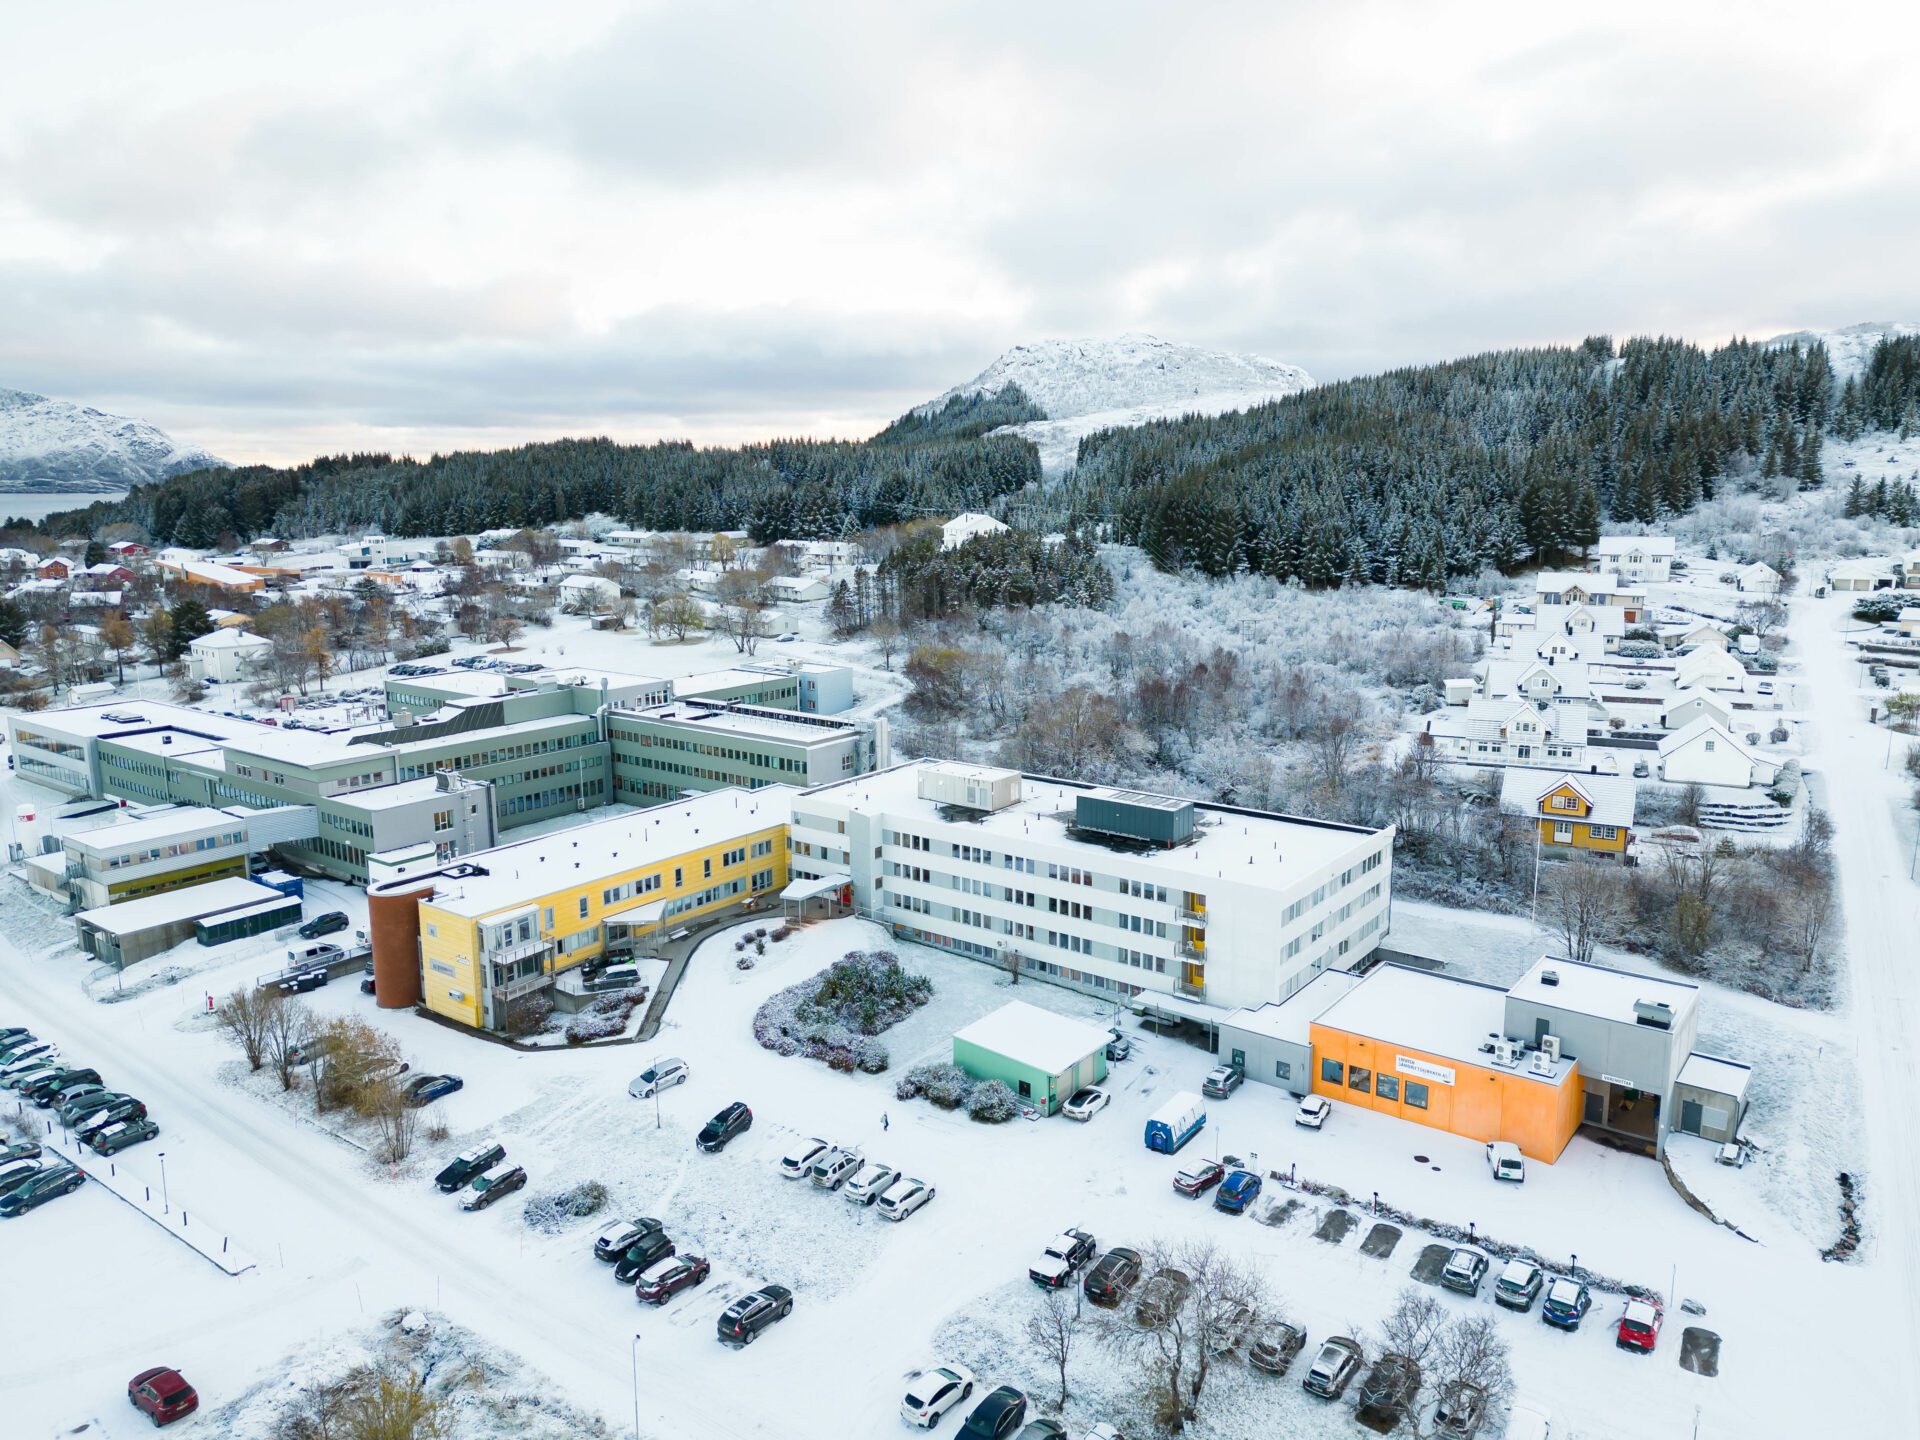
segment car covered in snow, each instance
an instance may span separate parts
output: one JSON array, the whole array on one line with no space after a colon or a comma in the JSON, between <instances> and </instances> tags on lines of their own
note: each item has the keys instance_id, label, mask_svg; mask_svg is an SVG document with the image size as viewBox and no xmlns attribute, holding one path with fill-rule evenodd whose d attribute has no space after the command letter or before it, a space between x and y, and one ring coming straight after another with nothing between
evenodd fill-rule
<instances>
[{"instance_id":1,"label":"car covered in snow","mask_svg":"<svg viewBox=\"0 0 1920 1440\"><path fill-rule=\"evenodd\" d=\"M1202 1094L1208 1098L1224 1099L1229 1097L1244 1083L1244 1073L1240 1068L1230 1065L1215 1066L1205 1077L1202 1086Z\"/></svg>"},{"instance_id":2,"label":"car covered in snow","mask_svg":"<svg viewBox=\"0 0 1920 1440\"><path fill-rule=\"evenodd\" d=\"M1520 1259L1513 1259L1505 1265L1496 1279L1494 1289L1494 1299L1498 1305L1524 1313L1529 1312L1545 1286L1545 1274L1539 1266Z\"/></svg>"},{"instance_id":3,"label":"car covered in snow","mask_svg":"<svg viewBox=\"0 0 1920 1440\"><path fill-rule=\"evenodd\" d=\"M114 1154L126 1148L156 1138L160 1128L149 1118L138 1118L112 1124L92 1134L87 1143L95 1153L104 1156Z\"/></svg>"},{"instance_id":4,"label":"car covered in snow","mask_svg":"<svg viewBox=\"0 0 1920 1440\"><path fill-rule=\"evenodd\" d=\"M869 1160L849 1179L841 1190L841 1197L850 1203L870 1207L900 1174L895 1168L882 1162Z\"/></svg>"},{"instance_id":5,"label":"car covered in snow","mask_svg":"<svg viewBox=\"0 0 1920 1440\"><path fill-rule=\"evenodd\" d=\"M1169 1266L1156 1270L1140 1289L1135 1305L1135 1319L1144 1327L1155 1328L1164 1324L1179 1311L1192 1287L1191 1277L1185 1271Z\"/></svg>"},{"instance_id":6,"label":"car covered in snow","mask_svg":"<svg viewBox=\"0 0 1920 1440\"><path fill-rule=\"evenodd\" d=\"M82 1116L70 1127L81 1140L90 1140L94 1134L110 1125L132 1119L145 1118L148 1109L143 1102L131 1096L124 1096Z\"/></svg>"},{"instance_id":7,"label":"car covered in snow","mask_svg":"<svg viewBox=\"0 0 1920 1440\"><path fill-rule=\"evenodd\" d=\"M528 1178L523 1167L516 1165L493 1171L475 1178L462 1196L461 1209L468 1211L478 1211L489 1207L505 1196L524 1187Z\"/></svg>"},{"instance_id":8,"label":"car covered in snow","mask_svg":"<svg viewBox=\"0 0 1920 1440\"><path fill-rule=\"evenodd\" d=\"M16 1158L0 1164L0 1196L8 1193L17 1186L25 1183L49 1164L59 1164L57 1156L44 1161L36 1156Z\"/></svg>"},{"instance_id":9,"label":"car covered in snow","mask_svg":"<svg viewBox=\"0 0 1920 1440\"><path fill-rule=\"evenodd\" d=\"M1248 1363L1254 1368L1271 1375L1284 1375L1304 1346L1308 1334L1303 1326L1283 1321L1272 1321L1261 1327L1248 1351Z\"/></svg>"},{"instance_id":10,"label":"car covered in snow","mask_svg":"<svg viewBox=\"0 0 1920 1440\"><path fill-rule=\"evenodd\" d=\"M752 1343L764 1329L785 1318L791 1313L793 1302L792 1292L784 1286L769 1284L732 1302L717 1320L717 1335L721 1342L737 1347Z\"/></svg>"},{"instance_id":11,"label":"car covered in snow","mask_svg":"<svg viewBox=\"0 0 1920 1440\"><path fill-rule=\"evenodd\" d=\"M809 1137L795 1141L780 1158L779 1167L783 1177L790 1179L803 1179L809 1176L814 1162L832 1147L825 1140L818 1137Z\"/></svg>"},{"instance_id":12,"label":"car covered in snow","mask_svg":"<svg viewBox=\"0 0 1920 1440\"><path fill-rule=\"evenodd\" d=\"M658 1305L663 1304L680 1291L696 1287L705 1281L710 1273L710 1263L701 1256L674 1255L657 1261L638 1276L635 1283L636 1299L643 1303Z\"/></svg>"},{"instance_id":13,"label":"car covered in snow","mask_svg":"<svg viewBox=\"0 0 1920 1440\"><path fill-rule=\"evenodd\" d=\"M440 1191L450 1193L467 1185L474 1179L505 1159L506 1152L499 1142L489 1140L460 1153L437 1174L434 1183Z\"/></svg>"},{"instance_id":14,"label":"car covered in snow","mask_svg":"<svg viewBox=\"0 0 1920 1440\"><path fill-rule=\"evenodd\" d=\"M1088 1302L1103 1306L1116 1306L1139 1280L1143 1263L1142 1256L1138 1251L1125 1247L1113 1247L1096 1261L1083 1280L1082 1291Z\"/></svg>"},{"instance_id":15,"label":"car covered in snow","mask_svg":"<svg viewBox=\"0 0 1920 1440\"><path fill-rule=\"evenodd\" d=\"M627 1091L631 1097L641 1099L652 1098L666 1089L686 1083L690 1076L690 1070L685 1061L675 1058L665 1058L657 1060L630 1083Z\"/></svg>"},{"instance_id":16,"label":"car covered in snow","mask_svg":"<svg viewBox=\"0 0 1920 1440\"><path fill-rule=\"evenodd\" d=\"M1457 1378L1444 1385L1433 1415L1434 1434L1446 1440L1474 1440L1486 1415L1489 1394L1483 1386L1469 1379Z\"/></svg>"},{"instance_id":17,"label":"car covered in snow","mask_svg":"<svg viewBox=\"0 0 1920 1440\"><path fill-rule=\"evenodd\" d=\"M901 1416L907 1423L922 1428L932 1429L948 1411L971 1397L975 1383L973 1371L956 1363L946 1363L919 1372L910 1379L900 1405Z\"/></svg>"},{"instance_id":18,"label":"car covered in snow","mask_svg":"<svg viewBox=\"0 0 1920 1440\"><path fill-rule=\"evenodd\" d=\"M1260 1193L1262 1182L1260 1175L1241 1168L1229 1174L1215 1193L1213 1204L1215 1209L1232 1214L1244 1213Z\"/></svg>"},{"instance_id":19,"label":"car covered in snow","mask_svg":"<svg viewBox=\"0 0 1920 1440\"><path fill-rule=\"evenodd\" d=\"M1322 1399L1338 1399L1344 1392L1361 1366L1363 1354L1355 1340L1343 1336L1331 1338L1324 1342L1302 1381L1303 1390Z\"/></svg>"},{"instance_id":20,"label":"car covered in snow","mask_svg":"<svg viewBox=\"0 0 1920 1440\"><path fill-rule=\"evenodd\" d=\"M751 1110L745 1103L736 1101L731 1103L713 1116L702 1128L696 1138L696 1146L705 1153L716 1153L724 1149L730 1140L750 1129L753 1119Z\"/></svg>"},{"instance_id":21,"label":"car covered in snow","mask_svg":"<svg viewBox=\"0 0 1920 1440\"><path fill-rule=\"evenodd\" d=\"M1418 1395L1422 1381L1421 1367L1414 1359L1402 1354L1389 1353L1378 1357L1361 1382L1356 1409L1356 1419L1371 1430L1384 1434L1397 1427Z\"/></svg>"},{"instance_id":22,"label":"car covered in snow","mask_svg":"<svg viewBox=\"0 0 1920 1440\"><path fill-rule=\"evenodd\" d=\"M1541 1307L1541 1318L1543 1322L1565 1330L1577 1330L1591 1306L1591 1294L1585 1285L1569 1278L1556 1278L1546 1288Z\"/></svg>"},{"instance_id":23,"label":"car covered in snow","mask_svg":"<svg viewBox=\"0 0 1920 1440\"><path fill-rule=\"evenodd\" d=\"M1473 1246L1462 1245L1454 1248L1441 1272L1440 1281L1445 1287L1470 1296L1477 1296L1483 1281L1490 1267L1490 1259L1485 1252Z\"/></svg>"},{"instance_id":24,"label":"car covered in snow","mask_svg":"<svg viewBox=\"0 0 1920 1440\"><path fill-rule=\"evenodd\" d=\"M860 1150L835 1147L825 1152L815 1160L810 1170L811 1181L815 1186L835 1192L859 1170L863 1162Z\"/></svg>"},{"instance_id":25,"label":"car covered in snow","mask_svg":"<svg viewBox=\"0 0 1920 1440\"><path fill-rule=\"evenodd\" d=\"M0 1146L0 1168L20 1160L35 1159L42 1155L44 1149L38 1142L30 1140L19 1140Z\"/></svg>"},{"instance_id":26,"label":"car covered in snow","mask_svg":"<svg viewBox=\"0 0 1920 1440\"><path fill-rule=\"evenodd\" d=\"M935 1197L935 1187L917 1178L902 1176L897 1178L880 1197L877 1203L877 1211L883 1218L893 1221L903 1220Z\"/></svg>"},{"instance_id":27,"label":"car covered in snow","mask_svg":"<svg viewBox=\"0 0 1920 1440\"><path fill-rule=\"evenodd\" d=\"M1093 1259L1097 1246L1095 1238L1084 1230L1068 1229L1046 1244L1042 1254L1029 1267L1029 1279L1046 1288L1058 1289L1067 1285L1078 1270Z\"/></svg>"},{"instance_id":28,"label":"car covered in snow","mask_svg":"<svg viewBox=\"0 0 1920 1440\"><path fill-rule=\"evenodd\" d=\"M73 1193L87 1178L78 1167L68 1162L60 1161L42 1167L19 1183L13 1184L0 1198L0 1216L15 1217L63 1195Z\"/></svg>"},{"instance_id":29,"label":"car covered in snow","mask_svg":"<svg viewBox=\"0 0 1920 1440\"><path fill-rule=\"evenodd\" d=\"M1014 1436L1012 1440L1070 1440L1067 1430L1060 1422L1044 1417L1039 1417L1028 1421Z\"/></svg>"},{"instance_id":30,"label":"car covered in snow","mask_svg":"<svg viewBox=\"0 0 1920 1440\"><path fill-rule=\"evenodd\" d=\"M663 1230L653 1230L634 1242L616 1259L614 1273L615 1280L622 1284L635 1284L645 1272L659 1262L676 1254L676 1245Z\"/></svg>"},{"instance_id":31,"label":"car covered in snow","mask_svg":"<svg viewBox=\"0 0 1920 1440\"><path fill-rule=\"evenodd\" d=\"M1199 1160L1176 1172L1172 1182L1175 1189L1193 1198L1198 1198L1225 1178L1227 1170L1220 1162L1211 1160Z\"/></svg>"},{"instance_id":32,"label":"car covered in snow","mask_svg":"<svg viewBox=\"0 0 1920 1440\"><path fill-rule=\"evenodd\" d=\"M609 1263L617 1262L631 1247L650 1235L661 1231L664 1227L659 1220L651 1217L637 1217L632 1219L614 1222L603 1229L595 1238L594 1253L597 1259Z\"/></svg>"},{"instance_id":33,"label":"car covered in snow","mask_svg":"<svg viewBox=\"0 0 1920 1440\"><path fill-rule=\"evenodd\" d=\"M1645 1300L1632 1300L1626 1306L1616 1330L1616 1344L1619 1348L1639 1353L1650 1353L1655 1349L1663 1320L1663 1311L1657 1303Z\"/></svg>"},{"instance_id":34,"label":"car covered in snow","mask_svg":"<svg viewBox=\"0 0 1920 1440\"><path fill-rule=\"evenodd\" d=\"M1296 1109L1294 1120L1296 1126L1317 1130L1322 1128L1332 1112L1332 1104L1326 1097L1317 1095L1304 1096Z\"/></svg>"},{"instance_id":35,"label":"car covered in snow","mask_svg":"<svg viewBox=\"0 0 1920 1440\"><path fill-rule=\"evenodd\" d=\"M128 1382L127 1393L131 1406L146 1415L156 1428L171 1423L196 1411L199 1403L197 1392L178 1370L170 1367L154 1367L139 1373Z\"/></svg>"},{"instance_id":36,"label":"car covered in snow","mask_svg":"<svg viewBox=\"0 0 1920 1440\"><path fill-rule=\"evenodd\" d=\"M1204 1338L1208 1352L1216 1358L1230 1354L1242 1344L1258 1317L1254 1309L1244 1302L1235 1302L1210 1325Z\"/></svg>"},{"instance_id":37,"label":"car covered in snow","mask_svg":"<svg viewBox=\"0 0 1920 1440\"><path fill-rule=\"evenodd\" d=\"M1062 1112L1067 1118L1079 1121L1086 1121L1110 1103L1111 1095L1105 1090L1096 1086L1088 1086L1075 1091L1062 1107Z\"/></svg>"}]
</instances>

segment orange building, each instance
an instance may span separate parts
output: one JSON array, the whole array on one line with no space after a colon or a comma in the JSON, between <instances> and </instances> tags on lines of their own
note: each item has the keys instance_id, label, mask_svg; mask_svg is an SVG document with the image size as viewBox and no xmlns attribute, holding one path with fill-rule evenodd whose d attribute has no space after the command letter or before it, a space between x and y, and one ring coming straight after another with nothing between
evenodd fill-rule
<instances>
[{"instance_id":1,"label":"orange building","mask_svg":"<svg viewBox=\"0 0 1920 1440\"><path fill-rule=\"evenodd\" d=\"M1371 972L1310 1024L1313 1093L1474 1140L1512 1142L1530 1159L1550 1164L1558 1158L1581 1123L1584 1091L1576 1060L1525 1050L1505 1037L1506 989L1389 963Z\"/></svg>"},{"instance_id":2,"label":"orange building","mask_svg":"<svg viewBox=\"0 0 1920 1440\"><path fill-rule=\"evenodd\" d=\"M1537 826L1541 847L1618 857L1626 854L1632 842L1638 784L1631 777L1588 775L1510 767L1503 776L1501 804L1506 812L1528 815Z\"/></svg>"}]
</instances>

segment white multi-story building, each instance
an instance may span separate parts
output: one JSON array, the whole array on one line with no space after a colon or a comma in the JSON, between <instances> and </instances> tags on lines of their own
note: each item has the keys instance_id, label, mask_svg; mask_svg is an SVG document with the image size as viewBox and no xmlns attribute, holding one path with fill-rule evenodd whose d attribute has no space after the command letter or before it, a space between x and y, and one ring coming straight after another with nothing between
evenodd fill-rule
<instances>
[{"instance_id":1,"label":"white multi-story building","mask_svg":"<svg viewBox=\"0 0 1920 1440\"><path fill-rule=\"evenodd\" d=\"M1622 580L1638 584L1666 584L1670 577L1670 567L1675 556L1676 542L1672 536L1603 536L1597 542L1594 557L1601 569L1617 573Z\"/></svg>"},{"instance_id":2,"label":"white multi-story building","mask_svg":"<svg viewBox=\"0 0 1920 1440\"><path fill-rule=\"evenodd\" d=\"M857 909L910 939L1118 998L1156 995L1228 1009L1280 1000L1331 964L1353 965L1381 944L1389 925L1392 828L1378 830L1120 791L951 762L920 760L803 793L792 804L790 871L796 880L847 876Z\"/></svg>"}]
</instances>

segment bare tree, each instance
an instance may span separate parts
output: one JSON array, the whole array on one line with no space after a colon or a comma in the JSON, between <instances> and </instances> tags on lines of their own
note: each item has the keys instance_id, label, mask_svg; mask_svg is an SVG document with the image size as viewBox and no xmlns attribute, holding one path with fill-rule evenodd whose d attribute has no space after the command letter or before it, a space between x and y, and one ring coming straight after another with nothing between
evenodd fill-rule
<instances>
[{"instance_id":1,"label":"bare tree","mask_svg":"<svg viewBox=\"0 0 1920 1440\"><path fill-rule=\"evenodd\" d=\"M1195 1417L1212 1362L1225 1354L1233 1341L1253 1328L1262 1309L1272 1305L1256 1272L1209 1241L1196 1240L1173 1247L1157 1241L1143 1253L1143 1271L1148 1278L1135 1293L1135 1307L1103 1320L1099 1334L1104 1344L1136 1360L1146 1408L1161 1429L1176 1434Z\"/></svg>"},{"instance_id":2,"label":"bare tree","mask_svg":"<svg viewBox=\"0 0 1920 1440\"><path fill-rule=\"evenodd\" d=\"M285 1091L292 1090L294 1073L304 1058L304 1051L311 1038L311 1013L305 1005L274 993L267 1014L264 1035L264 1054Z\"/></svg>"},{"instance_id":3,"label":"bare tree","mask_svg":"<svg viewBox=\"0 0 1920 1440\"><path fill-rule=\"evenodd\" d=\"M894 659L900 648L904 637L900 626L891 619L883 617L874 621L868 628L868 634L879 650L885 670L891 671Z\"/></svg>"},{"instance_id":4,"label":"bare tree","mask_svg":"<svg viewBox=\"0 0 1920 1440\"><path fill-rule=\"evenodd\" d=\"M1057 1370L1059 1381L1059 1397L1056 1408L1064 1410L1069 1398L1068 1370L1072 1353L1079 1336L1082 1322L1074 1303L1068 1301L1060 1290L1048 1290L1043 1293L1038 1311L1029 1317L1024 1328L1027 1339Z\"/></svg>"},{"instance_id":5,"label":"bare tree","mask_svg":"<svg viewBox=\"0 0 1920 1440\"><path fill-rule=\"evenodd\" d=\"M664 632L677 641L684 641L690 632L702 628L704 618L699 606L687 594L675 592L660 599L649 606L648 615L649 628L657 632Z\"/></svg>"},{"instance_id":6,"label":"bare tree","mask_svg":"<svg viewBox=\"0 0 1920 1440\"><path fill-rule=\"evenodd\" d=\"M1354 1332L1364 1348L1382 1357L1395 1355L1411 1362L1417 1373L1417 1385L1399 1417L1400 1426L1420 1440L1438 1435L1438 1404L1465 1386L1475 1386L1485 1394L1484 1414L1504 1403L1512 1384L1507 1348L1495 1323L1485 1317L1457 1318L1435 1298L1410 1288L1403 1289L1393 1310L1382 1323L1377 1338Z\"/></svg>"},{"instance_id":7,"label":"bare tree","mask_svg":"<svg viewBox=\"0 0 1920 1440\"><path fill-rule=\"evenodd\" d=\"M1793 949L1799 961L1801 974L1809 973L1818 954L1832 913L1832 888L1830 880L1823 874L1809 874L1799 877L1788 904Z\"/></svg>"},{"instance_id":8,"label":"bare tree","mask_svg":"<svg viewBox=\"0 0 1920 1440\"><path fill-rule=\"evenodd\" d=\"M715 628L733 642L737 652L750 656L756 653L759 642L772 634L771 619L760 605L751 601L743 600L722 605L719 610Z\"/></svg>"},{"instance_id":9,"label":"bare tree","mask_svg":"<svg viewBox=\"0 0 1920 1440\"><path fill-rule=\"evenodd\" d=\"M1569 859L1558 864L1545 886L1545 914L1565 947L1567 959L1589 964L1600 940L1614 931L1624 914L1623 886L1617 872L1601 863L1583 859Z\"/></svg>"},{"instance_id":10,"label":"bare tree","mask_svg":"<svg viewBox=\"0 0 1920 1440\"><path fill-rule=\"evenodd\" d=\"M375 1123L381 1140L376 1157L385 1163L398 1163L410 1156L417 1134L419 1113L393 1078L382 1078L367 1085L358 1108Z\"/></svg>"},{"instance_id":11,"label":"bare tree","mask_svg":"<svg viewBox=\"0 0 1920 1440\"><path fill-rule=\"evenodd\" d=\"M241 1048L251 1071L261 1070L267 1051L268 1033L275 1003L283 998L276 993L244 986L234 990L215 1010L216 1017L232 1041Z\"/></svg>"}]
</instances>

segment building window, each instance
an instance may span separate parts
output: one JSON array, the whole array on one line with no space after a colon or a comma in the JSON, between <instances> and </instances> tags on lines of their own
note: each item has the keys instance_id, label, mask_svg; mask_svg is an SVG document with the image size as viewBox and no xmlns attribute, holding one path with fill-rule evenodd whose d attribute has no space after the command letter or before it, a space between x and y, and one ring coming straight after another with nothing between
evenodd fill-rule
<instances>
[{"instance_id":1,"label":"building window","mask_svg":"<svg viewBox=\"0 0 1920 1440\"><path fill-rule=\"evenodd\" d=\"M1374 1092L1378 1098L1394 1101L1399 1101L1400 1078L1395 1075L1382 1074L1375 1077Z\"/></svg>"},{"instance_id":2,"label":"building window","mask_svg":"<svg viewBox=\"0 0 1920 1440\"><path fill-rule=\"evenodd\" d=\"M1325 1083L1337 1086L1341 1085L1343 1081L1343 1067L1341 1063L1335 1060L1323 1058L1321 1062L1321 1079Z\"/></svg>"},{"instance_id":3,"label":"building window","mask_svg":"<svg viewBox=\"0 0 1920 1440\"><path fill-rule=\"evenodd\" d=\"M1348 1074L1347 1085L1350 1089L1364 1093L1370 1093L1372 1073L1368 1068L1355 1066L1351 1068Z\"/></svg>"},{"instance_id":4,"label":"building window","mask_svg":"<svg viewBox=\"0 0 1920 1440\"><path fill-rule=\"evenodd\" d=\"M1424 1083L1407 1080L1405 1087L1405 1103L1409 1108L1428 1109L1429 1092L1428 1086Z\"/></svg>"},{"instance_id":5,"label":"building window","mask_svg":"<svg viewBox=\"0 0 1920 1440\"><path fill-rule=\"evenodd\" d=\"M589 897L582 895L578 901L578 918L584 919L588 918L590 902Z\"/></svg>"},{"instance_id":6,"label":"building window","mask_svg":"<svg viewBox=\"0 0 1920 1440\"><path fill-rule=\"evenodd\" d=\"M1290 1063L1285 1061L1276 1061L1274 1065L1275 1078L1284 1081L1291 1080L1291 1070Z\"/></svg>"}]
</instances>

